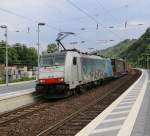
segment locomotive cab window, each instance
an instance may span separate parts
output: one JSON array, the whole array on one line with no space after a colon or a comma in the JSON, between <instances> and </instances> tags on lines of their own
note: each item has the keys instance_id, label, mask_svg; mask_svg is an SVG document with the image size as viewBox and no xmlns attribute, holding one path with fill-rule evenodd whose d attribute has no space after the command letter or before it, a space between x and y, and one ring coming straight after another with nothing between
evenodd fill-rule
<instances>
[{"instance_id":1,"label":"locomotive cab window","mask_svg":"<svg viewBox=\"0 0 150 136\"><path fill-rule=\"evenodd\" d=\"M76 65L77 62L77 58L75 57L73 57L73 65Z\"/></svg>"},{"instance_id":2,"label":"locomotive cab window","mask_svg":"<svg viewBox=\"0 0 150 136\"><path fill-rule=\"evenodd\" d=\"M64 66L65 62L65 54L55 54L51 55L43 55L40 60L40 66L43 67L47 67L60 66Z\"/></svg>"}]
</instances>

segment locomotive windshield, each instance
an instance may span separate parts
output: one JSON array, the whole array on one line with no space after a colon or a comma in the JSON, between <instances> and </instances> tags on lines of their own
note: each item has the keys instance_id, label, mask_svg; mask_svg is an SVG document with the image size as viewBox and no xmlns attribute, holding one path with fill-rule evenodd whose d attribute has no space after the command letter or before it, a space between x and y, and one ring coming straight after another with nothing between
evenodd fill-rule
<instances>
[{"instance_id":1,"label":"locomotive windshield","mask_svg":"<svg viewBox=\"0 0 150 136\"><path fill-rule=\"evenodd\" d=\"M56 66L60 66L64 65L65 61L65 54L60 54L58 55L43 55L41 58L41 63L40 61L41 67L47 67Z\"/></svg>"}]
</instances>

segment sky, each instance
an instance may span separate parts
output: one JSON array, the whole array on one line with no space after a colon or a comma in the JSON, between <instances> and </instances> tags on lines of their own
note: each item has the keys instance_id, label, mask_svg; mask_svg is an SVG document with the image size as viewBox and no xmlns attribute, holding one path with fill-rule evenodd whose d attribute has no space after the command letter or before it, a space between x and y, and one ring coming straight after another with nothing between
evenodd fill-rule
<instances>
[{"instance_id":1,"label":"sky","mask_svg":"<svg viewBox=\"0 0 150 136\"><path fill-rule=\"evenodd\" d=\"M0 0L0 25L8 25L8 44L23 43L30 47L37 47L37 27L39 22L43 22L47 25L43 26L40 26L40 50L44 51L49 43L54 43L58 33L61 32L72 32L76 35L71 35L62 41L66 48L76 48L83 51L95 50L104 49L114 45L125 39L130 38L139 38L146 30L150 24L150 9L149 11L150 4L150 0ZM4 30L0 28L0 40L4 40ZM76 44L71 44L72 42L76 42ZM124 26L126 22L126 27ZM81 41L85 41L84 43Z\"/></svg>"}]
</instances>

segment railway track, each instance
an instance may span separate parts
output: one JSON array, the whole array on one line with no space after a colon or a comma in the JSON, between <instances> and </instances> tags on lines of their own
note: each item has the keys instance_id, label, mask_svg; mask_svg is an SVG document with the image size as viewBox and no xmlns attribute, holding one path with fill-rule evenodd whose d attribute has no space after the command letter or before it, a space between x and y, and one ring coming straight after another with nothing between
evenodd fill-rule
<instances>
[{"instance_id":1,"label":"railway track","mask_svg":"<svg viewBox=\"0 0 150 136\"><path fill-rule=\"evenodd\" d=\"M119 96L123 93L125 88L128 88L128 86L132 81L133 83L133 79L134 78L130 77L127 82L128 82L125 86L124 84L126 83L122 83L117 86L98 99L94 101L77 111L66 118L60 121L39 133L37 136L63 136L61 135L68 136L73 136L78 132L92 120L98 115L107 107Z\"/></svg>"},{"instance_id":2,"label":"railway track","mask_svg":"<svg viewBox=\"0 0 150 136\"><path fill-rule=\"evenodd\" d=\"M103 85L103 86L92 89L94 91L89 91L85 93L82 95L69 97L69 98L56 101L47 101L35 103L35 104L30 106L19 109L2 115L0 115L0 136L18 136L23 135L21 136L26 136L27 133L34 136L37 135L74 135L101 112L127 88L136 80L139 75L140 74L135 74L132 76L130 75L126 76L114 81L112 81L108 84ZM96 100L87 105L85 104L90 102L88 101L93 101L93 98L97 99ZM125 83L124 81L126 81L126 85ZM101 90L98 89L101 88ZM117 91L120 90L119 92Z\"/></svg>"},{"instance_id":3,"label":"railway track","mask_svg":"<svg viewBox=\"0 0 150 136\"><path fill-rule=\"evenodd\" d=\"M0 115L0 126L4 126L13 121L17 121L16 120L26 116L29 114L34 113L32 112L37 111L43 107L43 108L47 105L43 105L44 103L44 101L41 101L37 102L28 106L27 106L17 109L13 111L8 112Z\"/></svg>"},{"instance_id":4,"label":"railway track","mask_svg":"<svg viewBox=\"0 0 150 136\"><path fill-rule=\"evenodd\" d=\"M37 102L28 106L23 107L15 110L13 111L8 112L0 115L0 126L7 126L9 123L19 121L17 120L22 119L28 117L28 116L37 112L41 110L46 110L46 109L58 104L59 103L62 101L66 101L64 100L59 100L59 102L55 100L48 101L44 100L41 100Z\"/></svg>"}]
</instances>

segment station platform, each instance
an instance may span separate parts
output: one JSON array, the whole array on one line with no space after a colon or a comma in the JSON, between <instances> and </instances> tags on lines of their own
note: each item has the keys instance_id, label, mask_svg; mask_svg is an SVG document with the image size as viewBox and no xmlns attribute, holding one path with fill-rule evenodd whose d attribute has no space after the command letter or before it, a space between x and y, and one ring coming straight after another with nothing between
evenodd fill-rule
<instances>
[{"instance_id":1,"label":"station platform","mask_svg":"<svg viewBox=\"0 0 150 136\"><path fill-rule=\"evenodd\" d=\"M25 82L10 83L9 86L4 85L0 85L0 114L2 114L6 112L14 110L20 107L34 103L38 97L39 96L34 94L35 90L35 86L36 82L34 81L23 81Z\"/></svg>"},{"instance_id":2,"label":"station platform","mask_svg":"<svg viewBox=\"0 0 150 136\"><path fill-rule=\"evenodd\" d=\"M142 70L142 74L138 80L128 89L116 100L98 116L86 126L78 133L77 132L76 136L150 136L150 70Z\"/></svg>"},{"instance_id":3,"label":"station platform","mask_svg":"<svg viewBox=\"0 0 150 136\"><path fill-rule=\"evenodd\" d=\"M35 80L31 80L33 81L28 81L13 83L9 83L9 84L7 87L6 84L2 85L0 85L0 96L5 94L17 92L21 92L25 90L31 89L35 89Z\"/></svg>"}]
</instances>

